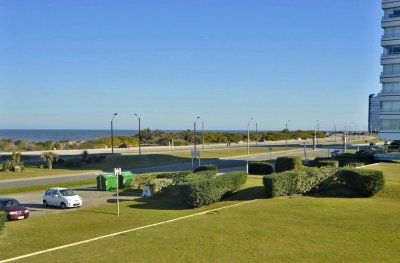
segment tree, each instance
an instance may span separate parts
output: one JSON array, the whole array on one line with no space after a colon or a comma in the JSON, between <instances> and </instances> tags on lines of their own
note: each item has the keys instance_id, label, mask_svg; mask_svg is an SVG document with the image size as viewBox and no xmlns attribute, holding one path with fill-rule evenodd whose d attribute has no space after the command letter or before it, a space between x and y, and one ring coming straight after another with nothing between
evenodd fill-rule
<instances>
[{"instance_id":1,"label":"tree","mask_svg":"<svg viewBox=\"0 0 400 263\"><path fill-rule=\"evenodd\" d=\"M57 154L53 152L45 152L40 155L40 158L47 162L47 165L49 169L52 169L52 164L53 162L58 160L59 157L58 154Z\"/></svg>"}]
</instances>

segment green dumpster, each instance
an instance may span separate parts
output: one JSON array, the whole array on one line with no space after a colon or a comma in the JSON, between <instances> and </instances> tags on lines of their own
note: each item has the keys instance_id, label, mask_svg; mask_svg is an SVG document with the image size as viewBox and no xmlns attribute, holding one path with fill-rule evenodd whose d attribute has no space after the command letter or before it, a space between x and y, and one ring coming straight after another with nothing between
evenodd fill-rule
<instances>
[{"instance_id":1,"label":"green dumpster","mask_svg":"<svg viewBox=\"0 0 400 263\"><path fill-rule=\"evenodd\" d=\"M134 174L133 173L129 171L125 171L124 173L123 171L119 177L119 188L126 188L130 186L134 178Z\"/></svg>"},{"instance_id":2,"label":"green dumpster","mask_svg":"<svg viewBox=\"0 0 400 263\"><path fill-rule=\"evenodd\" d=\"M116 189L117 185L116 184L116 176L113 174L109 173L107 174L101 174L96 178L97 180L97 190L104 191L108 190L112 190Z\"/></svg>"}]
</instances>

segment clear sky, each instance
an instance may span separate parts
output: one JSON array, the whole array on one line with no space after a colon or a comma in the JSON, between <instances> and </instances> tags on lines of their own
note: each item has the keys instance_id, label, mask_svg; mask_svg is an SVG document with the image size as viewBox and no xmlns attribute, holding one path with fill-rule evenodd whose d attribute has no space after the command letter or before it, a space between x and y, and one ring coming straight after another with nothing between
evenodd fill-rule
<instances>
[{"instance_id":1,"label":"clear sky","mask_svg":"<svg viewBox=\"0 0 400 263\"><path fill-rule=\"evenodd\" d=\"M334 122L339 130L347 123L359 129L367 125L368 94L380 92L379 75L382 69L379 64L381 35L380 20L383 14L380 0L229 0L65 0L17 1L0 0L0 129L22 128L70 129L107 129L114 112L118 113L114 123L116 129L137 128L136 112L141 116L142 126L154 129L192 129L195 118L199 115L204 121L206 129L245 129L251 116L257 121L260 130L283 129L290 118L289 129L314 129L318 119L321 129L332 129Z\"/></svg>"}]
</instances>

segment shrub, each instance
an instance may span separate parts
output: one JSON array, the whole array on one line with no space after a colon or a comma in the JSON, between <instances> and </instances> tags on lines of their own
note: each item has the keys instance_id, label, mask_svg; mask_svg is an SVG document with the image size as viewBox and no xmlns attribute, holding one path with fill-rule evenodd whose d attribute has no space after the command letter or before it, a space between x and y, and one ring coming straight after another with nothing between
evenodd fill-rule
<instances>
[{"instance_id":1,"label":"shrub","mask_svg":"<svg viewBox=\"0 0 400 263\"><path fill-rule=\"evenodd\" d=\"M230 172L219 176L208 179L202 180L198 180L184 183L179 186L180 188L181 195L185 202L191 207L199 207L210 204L214 202L219 201L222 197L226 196L239 189L241 185L245 183L247 179L247 174L244 172Z\"/></svg>"},{"instance_id":2,"label":"shrub","mask_svg":"<svg viewBox=\"0 0 400 263\"><path fill-rule=\"evenodd\" d=\"M383 189L385 183L384 178L382 171L369 170L359 169L341 169L337 171L336 176L343 182L353 190L362 196L369 197L374 195L378 192Z\"/></svg>"},{"instance_id":3,"label":"shrub","mask_svg":"<svg viewBox=\"0 0 400 263\"><path fill-rule=\"evenodd\" d=\"M281 157L277 158L275 166L275 171L278 173L290 170L296 169L302 167L302 162L300 157L296 156L297 157Z\"/></svg>"},{"instance_id":4,"label":"shrub","mask_svg":"<svg viewBox=\"0 0 400 263\"><path fill-rule=\"evenodd\" d=\"M355 160L343 159L344 160L339 160L339 166L342 167L358 167L366 165L366 163L358 161L359 160Z\"/></svg>"},{"instance_id":5,"label":"shrub","mask_svg":"<svg viewBox=\"0 0 400 263\"><path fill-rule=\"evenodd\" d=\"M278 173L267 175L263 177L263 183L268 197L284 196L288 195L297 194L303 194L307 193L322 182L328 178L334 175L336 169L328 167L322 168L318 168L304 167L304 168Z\"/></svg>"},{"instance_id":6,"label":"shrub","mask_svg":"<svg viewBox=\"0 0 400 263\"><path fill-rule=\"evenodd\" d=\"M316 158L315 160L311 161L307 164L307 166L314 167L334 167L338 168L339 166L339 161L335 160L324 160L318 159Z\"/></svg>"},{"instance_id":7,"label":"shrub","mask_svg":"<svg viewBox=\"0 0 400 263\"><path fill-rule=\"evenodd\" d=\"M0 231L4 229L5 225L6 217L6 213L2 211L0 211Z\"/></svg>"},{"instance_id":8,"label":"shrub","mask_svg":"<svg viewBox=\"0 0 400 263\"><path fill-rule=\"evenodd\" d=\"M187 171L183 171L169 172L165 172L157 174L156 177L159 178L171 179L173 180L173 184L177 184L183 182L185 177L192 173L193 172L189 170Z\"/></svg>"},{"instance_id":9,"label":"shrub","mask_svg":"<svg viewBox=\"0 0 400 263\"><path fill-rule=\"evenodd\" d=\"M218 170L217 166L213 165L202 165L204 166L200 166L194 169L193 172L194 173L195 173L203 171L218 171Z\"/></svg>"},{"instance_id":10,"label":"shrub","mask_svg":"<svg viewBox=\"0 0 400 263\"><path fill-rule=\"evenodd\" d=\"M215 171L200 171L202 172L192 173L190 174L183 179L184 182L189 182L194 181L205 180L210 179L215 177L217 172Z\"/></svg>"},{"instance_id":11,"label":"shrub","mask_svg":"<svg viewBox=\"0 0 400 263\"><path fill-rule=\"evenodd\" d=\"M248 170L249 174L260 175L266 175L270 174L274 172L273 166L271 164L264 162L250 162L248 166Z\"/></svg>"},{"instance_id":12,"label":"shrub","mask_svg":"<svg viewBox=\"0 0 400 263\"><path fill-rule=\"evenodd\" d=\"M152 193L158 193L160 192L167 187L173 184L173 180L171 179L152 179L148 184L148 186L150 189Z\"/></svg>"},{"instance_id":13,"label":"shrub","mask_svg":"<svg viewBox=\"0 0 400 263\"><path fill-rule=\"evenodd\" d=\"M148 186L151 181L156 178L156 174L139 174L137 175L136 175L131 183L131 188L137 188L142 189L147 186Z\"/></svg>"}]
</instances>

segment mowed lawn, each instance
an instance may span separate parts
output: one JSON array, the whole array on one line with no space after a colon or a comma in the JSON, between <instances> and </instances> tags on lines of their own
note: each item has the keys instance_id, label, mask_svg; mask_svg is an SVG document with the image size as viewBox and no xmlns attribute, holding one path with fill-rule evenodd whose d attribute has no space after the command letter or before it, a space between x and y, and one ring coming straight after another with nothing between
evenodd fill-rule
<instances>
[{"instance_id":1,"label":"mowed lawn","mask_svg":"<svg viewBox=\"0 0 400 263\"><path fill-rule=\"evenodd\" d=\"M256 198L254 201L192 217L96 241L27 258L20 262L54 262L54 258L66 262L114 262L118 261L131 262L399 262L400 232L400 163L389 163L370 167L383 170L386 178L386 189L374 198L320 198L296 196L291 197L268 199L263 198L262 177L250 175L246 188L230 198L216 204L198 209L188 209L169 199L157 199L145 201L126 201L121 204L121 217L114 216L115 205L111 204L89 209L77 209L16 222L7 222L6 228L0 236L0 260L116 232L125 230L233 204L237 204Z\"/></svg>"}]
</instances>

